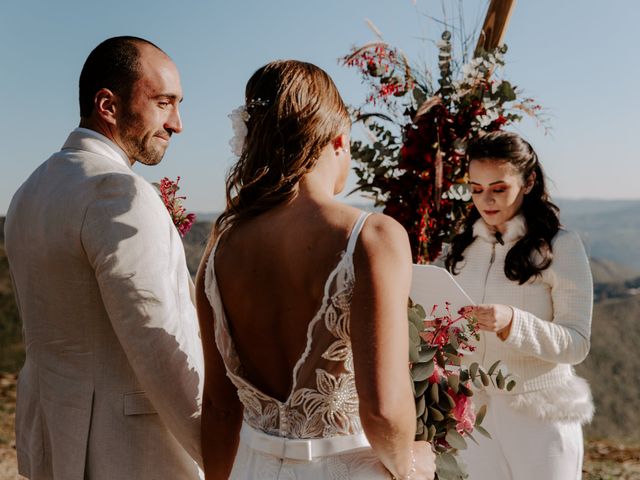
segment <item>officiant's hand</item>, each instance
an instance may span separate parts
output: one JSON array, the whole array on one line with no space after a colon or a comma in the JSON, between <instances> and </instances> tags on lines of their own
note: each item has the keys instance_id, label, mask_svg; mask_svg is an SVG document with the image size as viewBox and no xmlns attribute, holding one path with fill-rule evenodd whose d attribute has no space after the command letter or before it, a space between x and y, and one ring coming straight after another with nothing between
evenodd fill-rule
<instances>
[{"instance_id":1,"label":"officiant's hand","mask_svg":"<svg viewBox=\"0 0 640 480\"><path fill-rule=\"evenodd\" d=\"M504 341L509 335L514 312L511 306L500 304L481 304L473 307L473 313L478 322L478 326L482 330L496 333Z\"/></svg>"}]
</instances>

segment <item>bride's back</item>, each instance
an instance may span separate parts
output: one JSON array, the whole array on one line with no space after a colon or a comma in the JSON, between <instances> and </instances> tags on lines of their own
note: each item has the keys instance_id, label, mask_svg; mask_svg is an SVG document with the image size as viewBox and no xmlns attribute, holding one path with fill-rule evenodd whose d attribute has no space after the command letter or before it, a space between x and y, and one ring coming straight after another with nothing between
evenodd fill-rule
<instances>
[{"instance_id":1,"label":"bride's back","mask_svg":"<svg viewBox=\"0 0 640 480\"><path fill-rule=\"evenodd\" d=\"M306 345L308 325L320 308L327 279L338 263L347 245L349 234L360 213L357 209L335 202L320 205L304 199L296 199L288 205L273 209L238 225L222 238L216 252L214 265L220 293L231 335L244 371L244 377L265 393L284 402L290 392L292 384L292 372Z\"/></svg>"}]
</instances>

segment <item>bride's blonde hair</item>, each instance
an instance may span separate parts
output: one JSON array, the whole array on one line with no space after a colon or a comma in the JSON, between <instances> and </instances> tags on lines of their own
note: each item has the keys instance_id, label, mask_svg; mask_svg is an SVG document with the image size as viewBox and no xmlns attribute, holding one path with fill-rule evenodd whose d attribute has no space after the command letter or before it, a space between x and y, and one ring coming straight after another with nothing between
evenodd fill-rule
<instances>
[{"instance_id":1,"label":"bride's blonde hair","mask_svg":"<svg viewBox=\"0 0 640 480\"><path fill-rule=\"evenodd\" d=\"M323 148L336 137L349 131L351 124L349 113L335 85L327 73L313 64L291 60L272 62L257 70L248 81L245 92L245 99L247 134L240 157L229 173L226 180L226 208L215 224L213 237L217 237L238 223L291 200L295 197L299 180L313 168Z\"/></svg>"}]
</instances>

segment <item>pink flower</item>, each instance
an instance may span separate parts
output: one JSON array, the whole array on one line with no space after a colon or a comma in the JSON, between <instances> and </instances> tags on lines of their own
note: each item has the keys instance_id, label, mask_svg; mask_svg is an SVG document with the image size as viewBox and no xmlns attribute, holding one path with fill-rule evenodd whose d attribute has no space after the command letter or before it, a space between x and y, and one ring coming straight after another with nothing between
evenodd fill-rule
<instances>
[{"instance_id":1,"label":"pink flower","mask_svg":"<svg viewBox=\"0 0 640 480\"><path fill-rule=\"evenodd\" d=\"M188 232L191 228L195 220L195 214L193 213L188 213L184 218L177 226L178 229L181 236L184 237Z\"/></svg>"},{"instance_id":2,"label":"pink flower","mask_svg":"<svg viewBox=\"0 0 640 480\"><path fill-rule=\"evenodd\" d=\"M181 178L178 176L175 182L166 177L163 178L157 186L159 190L162 200L169 213L174 224L178 230L179 233L183 238L191 228L196 218L195 214L191 213L187 214L185 209L181 203L187 197L183 196L177 196L177 192L179 188L178 184Z\"/></svg>"},{"instance_id":3,"label":"pink flower","mask_svg":"<svg viewBox=\"0 0 640 480\"><path fill-rule=\"evenodd\" d=\"M459 433L468 432L472 431L474 427L476 419L476 416L471 399L462 393L457 394L450 388L448 392L453 399L456 405L453 411L453 414L458 423L457 423L456 428Z\"/></svg>"}]
</instances>

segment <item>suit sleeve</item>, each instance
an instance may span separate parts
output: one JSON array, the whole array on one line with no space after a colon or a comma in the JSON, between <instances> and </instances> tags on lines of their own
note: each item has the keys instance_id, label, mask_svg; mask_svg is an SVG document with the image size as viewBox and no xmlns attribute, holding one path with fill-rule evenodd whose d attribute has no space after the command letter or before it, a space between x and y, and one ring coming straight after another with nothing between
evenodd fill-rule
<instances>
[{"instance_id":1,"label":"suit sleeve","mask_svg":"<svg viewBox=\"0 0 640 480\"><path fill-rule=\"evenodd\" d=\"M186 266L182 268L180 262L184 262L184 251L170 218L153 188L141 178L130 174L110 174L102 178L94 200L87 209L81 235L87 257L94 270L106 311L116 334L139 381L164 423L190 455L201 465L200 420L203 371L202 349L198 334L197 320L186 279Z\"/></svg>"},{"instance_id":2,"label":"suit sleeve","mask_svg":"<svg viewBox=\"0 0 640 480\"><path fill-rule=\"evenodd\" d=\"M588 261L583 245L578 235L572 232L563 231L556 238L553 248L554 257L550 270L551 293L553 308L553 321L545 321L528 312L515 308L510 334L504 342L522 352L549 362L573 364L578 364L584 360L589 351L593 298L593 283Z\"/></svg>"}]
</instances>

